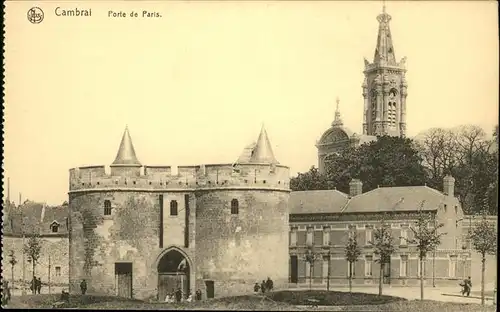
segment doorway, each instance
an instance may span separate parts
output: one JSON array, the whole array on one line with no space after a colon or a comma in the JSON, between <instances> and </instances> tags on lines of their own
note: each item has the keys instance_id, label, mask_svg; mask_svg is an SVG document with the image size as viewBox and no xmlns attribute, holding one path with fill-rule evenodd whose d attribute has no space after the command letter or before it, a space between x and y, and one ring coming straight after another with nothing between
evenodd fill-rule
<instances>
[{"instance_id":1,"label":"doorway","mask_svg":"<svg viewBox=\"0 0 500 312\"><path fill-rule=\"evenodd\" d=\"M298 258L296 255L292 255L290 258L290 270L291 268L290 277L290 282L293 283L298 283Z\"/></svg>"},{"instance_id":2,"label":"doorway","mask_svg":"<svg viewBox=\"0 0 500 312\"><path fill-rule=\"evenodd\" d=\"M186 257L180 252L178 250L172 249L163 256L158 263L158 298L160 301L164 300L167 294L172 295L176 290L181 289L185 297L188 294L190 289L190 282L189 278L190 272L190 268Z\"/></svg>"},{"instance_id":3,"label":"doorway","mask_svg":"<svg viewBox=\"0 0 500 312\"><path fill-rule=\"evenodd\" d=\"M215 296L214 281L212 280L206 280L205 283L206 287L207 299L214 298Z\"/></svg>"},{"instance_id":4,"label":"doorway","mask_svg":"<svg viewBox=\"0 0 500 312\"><path fill-rule=\"evenodd\" d=\"M132 288L133 284L132 279L132 262L121 262L119 263L115 263L115 272L116 292L118 297L132 298Z\"/></svg>"}]
</instances>

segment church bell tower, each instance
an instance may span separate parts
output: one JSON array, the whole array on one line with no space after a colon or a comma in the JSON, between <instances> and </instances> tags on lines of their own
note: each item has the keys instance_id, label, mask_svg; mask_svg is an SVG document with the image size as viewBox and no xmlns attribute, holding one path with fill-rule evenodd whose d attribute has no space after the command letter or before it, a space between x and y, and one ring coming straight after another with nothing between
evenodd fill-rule
<instances>
[{"instance_id":1,"label":"church bell tower","mask_svg":"<svg viewBox=\"0 0 500 312\"><path fill-rule=\"evenodd\" d=\"M365 59L365 68L364 72L365 78L362 86L364 101L363 130L363 135L373 135L380 136L384 135L405 137L406 133L406 109L407 83L405 77L406 70L405 65L406 57L402 58L399 64L396 59L389 24L391 20L391 16L386 13L385 4L382 13L377 16L379 27L376 47L372 64Z\"/></svg>"}]
</instances>

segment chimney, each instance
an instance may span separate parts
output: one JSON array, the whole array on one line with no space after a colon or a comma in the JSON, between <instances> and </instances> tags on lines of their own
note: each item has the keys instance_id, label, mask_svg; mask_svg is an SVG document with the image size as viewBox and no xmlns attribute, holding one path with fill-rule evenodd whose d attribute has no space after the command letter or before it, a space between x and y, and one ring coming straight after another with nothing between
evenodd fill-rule
<instances>
[{"instance_id":1,"label":"chimney","mask_svg":"<svg viewBox=\"0 0 500 312\"><path fill-rule=\"evenodd\" d=\"M351 198L356 196L362 194L362 184L361 180L357 179L352 179L350 183L349 184L349 197L351 197Z\"/></svg>"},{"instance_id":2,"label":"chimney","mask_svg":"<svg viewBox=\"0 0 500 312\"><path fill-rule=\"evenodd\" d=\"M446 195L450 196L454 196L454 189L455 179L450 175L446 175L443 179L443 193Z\"/></svg>"}]
</instances>

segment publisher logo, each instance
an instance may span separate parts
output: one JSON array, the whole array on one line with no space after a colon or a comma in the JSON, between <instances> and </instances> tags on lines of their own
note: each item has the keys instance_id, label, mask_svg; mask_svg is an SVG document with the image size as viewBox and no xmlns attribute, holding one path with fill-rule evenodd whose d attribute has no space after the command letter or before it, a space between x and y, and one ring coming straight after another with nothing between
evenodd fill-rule
<instances>
[{"instance_id":1,"label":"publisher logo","mask_svg":"<svg viewBox=\"0 0 500 312\"><path fill-rule=\"evenodd\" d=\"M32 7L34 8L29 9L27 13L27 17L30 22L34 24L38 24L42 22L44 18L44 14L43 10L37 7Z\"/></svg>"}]
</instances>

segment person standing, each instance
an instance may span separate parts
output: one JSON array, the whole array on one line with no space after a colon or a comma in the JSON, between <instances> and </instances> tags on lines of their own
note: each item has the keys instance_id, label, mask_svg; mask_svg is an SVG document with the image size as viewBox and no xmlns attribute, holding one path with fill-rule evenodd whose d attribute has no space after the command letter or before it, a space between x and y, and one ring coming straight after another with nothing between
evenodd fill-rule
<instances>
[{"instance_id":1,"label":"person standing","mask_svg":"<svg viewBox=\"0 0 500 312\"><path fill-rule=\"evenodd\" d=\"M469 276L465 281L466 288L465 291L467 297L471 296L470 295L471 290L472 286L471 277Z\"/></svg>"},{"instance_id":2,"label":"person standing","mask_svg":"<svg viewBox=\"0 0 500 312\"><path fill-rule=\"evenodd\" d=\"M262 294L263 293L267 292L266 291L266 284L264 280L262 280L261 287Z\"/></svg>"},{"instance_id":3,"label":"person standing","mask_svg":"<svg viewBox=\"0 0 500 312\"><path fill-rule=\"evenodd\" d=\"M33 276L33 278L31 282L30 290L32 291L32 294L36 294L37 288L37 280L36 276Z\"/></svg>"},{"instance_id":4,"label":"person standing","mask_svg":"<svg viewBox=\"0 0 500 312\"><path fill-rule=\"evenodd\" d=\"M201 301L202 297L202 293L200 289L199 288L196 292L196 299L197 301Z\"/></svg>"},{"instance_id":5,"label":"person standing","mask_svg":"<svg viewBox=\"0 0 500 312\"><path fill-rule=\"evenodd\" d=\"M36 290L38 294L41 294L41 290L42 286L41 278L38 278L36 282Z\"/></svg>"},{"instance_id":6,"label":"person standing","mask_svg":"<svg viewBox=\"0 0 500 312\"><path fill-rule=\"evenodd\" d=\"M84 278L80 284L80 287L82 295L86 295L85 294L87 290L87 284L85 279Z\"/></svg>"}]
</instances>

